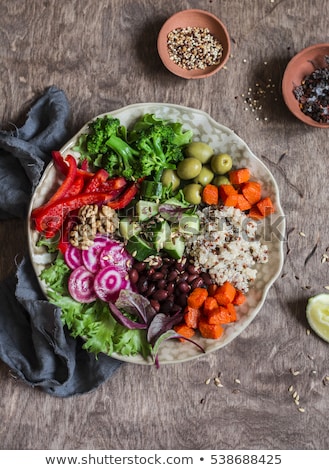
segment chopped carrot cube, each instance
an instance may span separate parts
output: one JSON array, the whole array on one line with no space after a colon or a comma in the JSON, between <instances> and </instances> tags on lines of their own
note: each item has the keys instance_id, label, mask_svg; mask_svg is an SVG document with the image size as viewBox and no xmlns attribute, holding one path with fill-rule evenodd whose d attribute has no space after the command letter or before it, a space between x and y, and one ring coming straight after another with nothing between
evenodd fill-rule
<instances>
[{"instance_id":1,"label":"chopped carrot cube","mask_svg":"<svg viewBox=\"0 0 329 470\"><path fill-rule=\"evenodd\" d=\"M184 342L184 338L186 338L189 339L194 336L195 332L195 330L184 323L180 323L182 324L175 325L174 328L175 332L183 337L185 337L179 339Z\"/></svg>"},{"instance_id":2,"label":"chopped carrot cube","mask_svg":"<svg viewBox=\"0 0 329 470\"><path fill-rule=\"evenodd\" d=\"M197 328L199 319L201 315L201 310L197 308L193 308L189 306L186 306L184 310L184 320L186 325L191 328L195 329Z\"/></svg>"},{"instance_id":3,"label":"chopped carrot cube","mask_svg":"<svg viewBox=\"0 0 329 470\"><path fill-rule=\"evenodd\" d=\"M219 194L218 187L212 184L207 184L204 188L202 192L202 200L205 204L212 205L217 205L219 201Z\"/></svg>"},{"instance_id":4,"label":"chopped carrot cube","mask_svg":"<svg viewBox=\"0 0 329 470\"><path fill-rule=\"evenodd\" d=\"M237 319L237 315L235 307L232 303L229 303L226 307L226 308L228 311L230 319L230 322L235 322Z\"/></svg>"},{"instance_id":5,"label":"chopped carrot cube","mask_svg":"<svg viewBox=\"0 0 329 470\"><path fill-rule=\"evenodd\" d=\"M241 305L246 301L246 297L242 291L236 290L236 293L232 303L235 305Z\"/></svg>"},{"instance_id":6,"label":"chopped carrot cube","mask_svg":"<svg viewBox=\"0 0 329 470\"><path fill-rule=\"evenodd\" d=\"M270 198L271 197L266 197L262 199L256 204L257 206L257 207L263 216L265 217L274 212L274 209L273 204Z\"/></svg>"},{"instance_id":7,"label":"chopped carrot cube","mask_svg":"<svg viewBox=\"0 0 329 470\"><path fill-rule=\"evenodd\" d=\"M223 306L219 306L208 314L207 319L209 324L223 324L230 323L230 315L227 308Z\"/></svg>"},{"instance_id":8,"label":"chopped carrot cube","mask_svg":"<svg viewBox=\"0 0 329 470\"><path fill-rule=\"evenodd\" d=\"M203 314L207 316L215 310L218 309L218 305L217 301L214 297L208 296L205 300L204 304L203 305Z\"/></svg>"},{"instance_id":9,"label":"chopped carrot cube","mask_svg":"<svg viewBox=\"0 0 329 470\"><path fill-rule=\"evenodd\" d=\"M187 299L187 305L194 308L201 308L205 300L208 296L208 292L206 288L198 287L193 290L189 295Z\"/></svg>"},{"instance_id":10,"label":"chopped carrot cube","mask_svg":"<svg viewBox=\"0 0 329 470\"><path fill-rule=\"evenodd\" d=\"M222 335L224 331L224 328L219 324L210 324L204 319L200 319L198 328L202 337L212 339L219 339Z\"/></svg>"},{"instance_id":11,"label":"chopped carrot cube","mask_svg":"<svg viewBox=\"0 0 329 470\"><path fill-rule=\"evenodd\" d=\"M223 202L224 205L227 206L235 207L237 200L238 193L236 189L230 184L219 185L219 196Z\"/></svg>"},{"instance_id":12,"label":"chopped carrot cube","mask_svg":"<svg viewBox=\"0 0 329 470\"><path fill-rule=\"evenodd\" d=\"M241 168L239 169L230 171L229 175L229 179L232 184L239 185L246 182L250 179L250 170L247 168Z\"/></svg>"},{"instance_id":13,"label":"chopped carrot cube","mask_svg":"<svg viewBox=\"0 0 329 470\"><path fill-rule=\"evenodd\" d=\"M214 296L217 301L219 305L225 306L230 303L232 303L236 293L236 289L235 288L230 282L226 281L223 285L218 287Z\"/></svg>"},{"instance_id":14,"label":"chopped carrot cube","mask_svg":"<svg viewBox=\"0 0 329 470\"><path fill-rule=\"evenodd\" d=\"M249 181L244 183L241 185L241 191L244 196L249 202L252 206L253 205L260 201L261 197L261 185L259 182L253 181Z\"/></svg>"},{"instance_id":15,"label":"chopped carrot cube","mask_svg":"<svg viewBox=\"0 0 329 470\"><path fill-rule=\"evenodd\" d=\"M242 210L240 211L245 211L250 209L252 207L248 200L247 200L243 194L238 194L237 197L237 202L235 206L236 208Z\"/></svg>"},{"instance_id":16,"label":"chopped carrot cube","mask_svg":"<svg viewBox=\"0 0 329 470\"><path fill-rule=\"evenodd\" d=\"M260 220L264 218L264 216L260 211L256 205L254 206L252 206L248 214L249 217L255 220Z\"/></svg>"}]
</instances>

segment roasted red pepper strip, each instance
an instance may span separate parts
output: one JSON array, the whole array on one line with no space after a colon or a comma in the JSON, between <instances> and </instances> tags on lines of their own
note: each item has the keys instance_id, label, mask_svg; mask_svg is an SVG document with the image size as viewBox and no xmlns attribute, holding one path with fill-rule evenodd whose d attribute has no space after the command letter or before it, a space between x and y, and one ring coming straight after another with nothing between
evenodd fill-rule
<instances>
[{"instance_id":1,"label":"roasted red pepper strip","mask_svg":"<svg viewBox=\"0 0 329 470\"><path fill-rule=\"evenodd\" d=\"M86 184L84 191L85 192L87 193L96 192L101 185L107 180L109 176L108 172L104 169L98 169L95 174Z\"/></svg>"},{"instance_id":2,"label":"roasted red pepper strip","mask_svg":"<svg viewBox=\"0 0 329 470\"><path fill-rule=\"evenodd\" d=\"M112 209L117 210L121 209L127 206L133 199L137 193L138 191L138 185L135 183L131 183L127 189L116 199L107 203L107 206L111 207Z\"/></svg>"},{"instance_id":3,"label":"roasted red pepper strip","mask_svg":"<svg viewBox=\"0 0 329 470\"><path fill-rule=\"evenodd\" d=\"M77 195L81 193L84 187L85 182L83 177L79 176L77 176L69 189L66 197L69 197Z\"/></svg>"},{"instance_id":4,"label":"roasted red pepper strip","mask_svg":"<svg viewBox=\"0 0 329 470\"><path fill-rule=\"evenodd\" d=\"M116 176L118 177L114 177L110 178L102 183L96 190L100 192L106 192L116 190L120 190L124 189L127 184L127 180L123 177L122 177Z\"/></svg>"},{"instance_id":5,"label":"roasted red pepper strip","mask_svg":"<svg viewBox=\"0 0 329 470\"><path fill-rule=\"evenodd\" d=\"M68 171L68 166L65 162L62 155L59 151L52 151L52 157L55 165L62 174L66 175ZM77 168L77 174L87 179L94 177L94 173L88 171L83 169Z\"/></svg>"},{"instance_id":6,"label":"roasted red pepper strip","mask_svg":"<svg viewBox=\"0 0 329 470\"><path fill-rule=\"evenodd\" d=\"M32 217L36 217L39 212L43 210L50 205L59 201L67 196L72 188L75 181L77 170L77 165L76 161L74 157L69 155L67 158L68 163L69 163L68 167L68 171L65 178L63 182L52 197L48 200L46 204L37 208L32 211Z\"/></svg>"}]
</instances>

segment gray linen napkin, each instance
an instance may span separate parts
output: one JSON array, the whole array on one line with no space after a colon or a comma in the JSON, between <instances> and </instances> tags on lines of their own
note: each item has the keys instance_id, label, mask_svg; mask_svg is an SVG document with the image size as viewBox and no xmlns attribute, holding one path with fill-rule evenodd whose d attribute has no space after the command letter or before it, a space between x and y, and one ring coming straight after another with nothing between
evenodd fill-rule
<instances>
[{"instance_id":1,"label":"gray linen napkin","mask_svg":"<svg viewBox=\"0 0 329 470\"><path fill-rule=\"evenodd\" d=\"M82 340L72 338L62 323L60 317L60 309L51 304L44 298L34 272L30 259L27 255L19 265L16 273L3 281L0 286L0 359L9 366L14 374L32 387L38 387L52 396L67 397L92 391L111 376L121 363L101 353L98 358L82 349ZM61 147L68 138L67 125L69 114L69 106L65 93L53 86L45 90L44 94L32 105L24 125L13 132L0 130L0 219L16 217L26 218L30 198L46 165L50 160L50 152Z\"/></svg>"}]
</instances>

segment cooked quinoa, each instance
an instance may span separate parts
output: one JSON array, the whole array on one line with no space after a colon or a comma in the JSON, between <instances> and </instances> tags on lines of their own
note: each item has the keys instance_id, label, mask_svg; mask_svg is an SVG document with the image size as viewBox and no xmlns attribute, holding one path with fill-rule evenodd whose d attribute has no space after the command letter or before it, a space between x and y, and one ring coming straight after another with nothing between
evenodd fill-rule
<instances>
[{"instance_id":1,"label":"cooked quinoa","mask_svg":"<svg viewBox=\"0 0 329 470\"><path fill-rule=\"evenodd\" d=\"M256 263L266 263L268 259L268 247L257 238L257 222L249 218L241 211L232 207L215 207L208 206L198 212L201 228L200 232L187 241L187 251L195 266L199 267L203 271L207 271L215 284L221 285L226 281L232 282L236 288L245 293L249 290L249 284L255 280L257 274Z\"/></svg>"}]
</instances>

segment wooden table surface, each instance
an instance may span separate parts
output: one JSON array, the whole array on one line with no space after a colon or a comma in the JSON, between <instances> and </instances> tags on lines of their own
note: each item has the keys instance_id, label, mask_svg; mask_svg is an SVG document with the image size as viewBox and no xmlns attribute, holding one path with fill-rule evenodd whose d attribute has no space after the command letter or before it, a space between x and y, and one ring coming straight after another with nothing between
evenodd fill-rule
<instances>
[{"instance_id":1,"label":"wooden table surface","mask_svg":"<svg viewBox=\"0 0 329 470\"><path fill-rule=\"evenodd\" d=\"M270 169L277 181L287 224L284 267L280 276L270 290L263 308L251 325L238 338L221 350L191 362L160 367L122 365L110 379L91 394L63 399L52 397L15 379L6 364L0 365L0 449L329 449L328 419L329 391L325 377L329 374L328 345L313 333L307 334L305 307L308 296L323 292L328 283L328 262L321 263L322 255L328 251L328 194L326 176L328 169L328 131L302 125L286 108L281 95L281 80L285 67L292 56L307 45L328 41L329 3L322 0L227 0L217 1L83 0L10 0L0 0L2 11L0 18L1 119L3 123L21 121L31 101L48 86L55 85L65 91L72 109L71 131L72 135L88 120L98 114L139 102L168 102L198 108L208 113L217 121L235 131ZM174 12L186 8L202 8L219 16L227 26L231 37L232 51L226 69L205 80L185 81L164 70L156 51L156 36L163 22ZM15 269L15 257L26 253L27 243L23 220L1 221L0 230L0 275L2 279ZM257 83L267 90L258 106L246 108L243 95L258 100ZM288 389L292 385L298 393L301 412ZM216 387L214 379L220 375L223 387Z\"/></svg>"}]
</instances>

